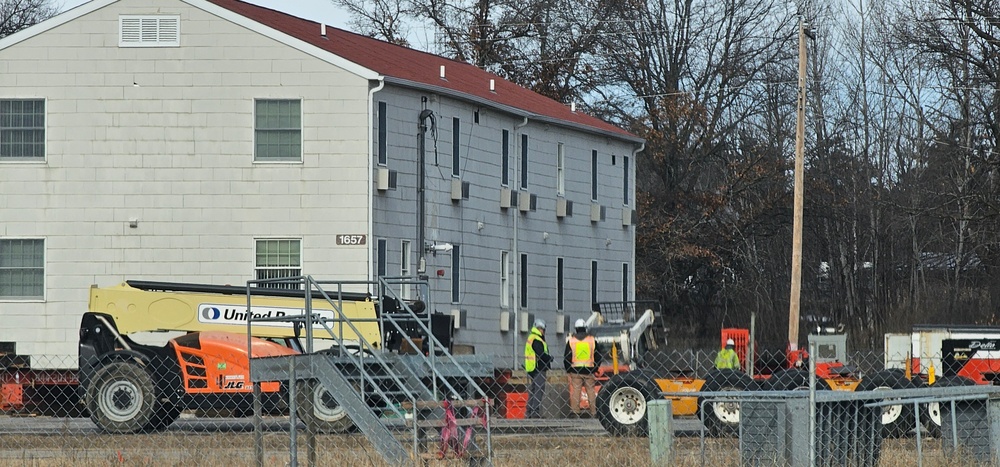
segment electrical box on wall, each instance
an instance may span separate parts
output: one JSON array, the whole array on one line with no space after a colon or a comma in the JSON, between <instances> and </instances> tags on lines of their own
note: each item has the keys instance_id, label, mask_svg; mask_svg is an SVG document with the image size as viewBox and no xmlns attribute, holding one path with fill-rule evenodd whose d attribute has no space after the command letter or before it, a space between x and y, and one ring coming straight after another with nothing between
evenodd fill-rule
<instances>
[{"instance_id":1,"label":"electrical box on wall","mask_svg":"<svg viewBox=\"0 0 1000 467\"><path fill-rule=\"evenodd\" d=\"M509 332L511 329L511 322L512 320L510 311L501 311L500 314L500 331L505 332Z\"/></svg>"},{"instance_id":2,"label":"electrical box on wall","mask_svg":"<svg viewBox=\"0 0 1000 467\"><path fill-rule=\"evenodd\" d=\"M458 329L467 327L467 310L461 309L452 309L451 314L454 319L454 329Z\"/></svg>"},{"instance_id":3,"label":"electrical box on wall","mask_svg":"<svg viewBox=\"0 0 1000 467\"><path fill-rule=\"evenodd\" d=\"M566 315L562 313L560 313L556 316L554 329L557 334L563 334L567 332L568 326L568 319Z\"/></svg>"},{"instance_id":4,"label":"electrical box on wall","mask_svg":"<svg viewBox=\"0 0 1000 467\"><path fill-rule=\"evenodd\" d=\"M514 191L509 188L504 187L500 189L500 198L499 202L502 209L506 209L517 206L518 196L518 192Z\"/></svg>"},{"instance_id":5,"label":"electrical box on wall","mask_svg":"<svg viewBox=\"0 0 1000 467\"><path fill-rule=\"evenodd\" d=\"M382 191L386 191L392 189L396 189L397 185L397 172L384 167L377 168L376 180L377 190Z\"/></svg>"},{"instance_id":6,"label":"electrical box on wall","mask_svg":"<svg viewBox=\"0 0 1000 467\"><path fill-rule=\"evenodd\" d=\"M590 218L591 216L591 222L597 222L604 221L606 217L605 207L599 204L592 204L591 207Z\"/></svg>"},{"instance_id":7,"label":"electrical box on wall","mask_svg":"<svg viewBox=\"0 0 1000 467\"><path fill-rule=\"evenodd\" d=\"M520 332L524 333L529 332L532 326L534 319L534 315L531 313L523 312L519 315L520 319Z\"/></svg>"},{"instance_id":8,"label":"electrical box on wall","mask_svg":"<svg viewBox=\"0 0 1000 467\"><path fill-rule=\"evenodd\" d=\"M622 211L622 226L629 226L633 224L635 220L634 219L634 215L635 211L625 207Z\"/></svg>"}]
</instances>

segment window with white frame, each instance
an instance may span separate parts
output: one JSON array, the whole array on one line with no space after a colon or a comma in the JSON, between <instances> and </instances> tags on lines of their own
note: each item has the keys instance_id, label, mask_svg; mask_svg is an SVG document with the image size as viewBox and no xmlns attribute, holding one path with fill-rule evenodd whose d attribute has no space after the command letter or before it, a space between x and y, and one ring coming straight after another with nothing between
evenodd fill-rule
<instances>
[{"instance_id":1,"label":"window with white frame","mask_svg":"<svg viewBox=\"0 0 1000 467\"><path fill-rule=\"evenodd\" d=\"M461 301L461 252L460 245L455 244L453 247L451 252L452 258L452 269L451 292L451 302L458 305Z\"/></svg>"},{"instance_id":2,"label":"window with white frame","mask_svg":"<svg viewBox=\"0 0 1000 467\"><path fill-rule=\"evenodd\" d=\"M510 284L510 276L509 251L501 251L500 264L500 305L503 310L509 308Z\"/></svg>"},{"instance_id":3,"label":"window with white frame","mask_svg":"<svg viewBox=\"0 0 1000 467\"><path fill-rule=\"evenodd\" d=\"M383 166L387 166L387 133L388 135L387 124L387 103L383 101L378 101L378 142L377 151L378 165Z\"/></svg>"},{"instance_id":4,"label":"window with white frame","mask_svg":"<svg viewBox=\"0 0 1000 467\"><path fill-rule=\"evenodd\" d=\"M557 311L564 311L564 258L560 257L557 260Z\"/></svg>"},{"instance_id":5,"label":"window with white frame","mask_svg":"<svg viewBox=\"0 0 1000 467\"><path fill-rule=\"evenodd\" d=\"M272 279L301 276L302 261L301 240L292 238L255 239L255 278L259 280L266 279ZM289 289L300 289L299 283L291 284L272 283L259 285L263 287Z\"/></svg>"},{"instance_id":6,"label":"window with white frame","mask_svg":"<svg viewBox=\"0 0 1000 467\"><path fill-rule=\"evenodd\" d=\"M400 271L400 276L407 279L411 274L411 242L408 240L401 240ZM411 298L411 285L404 280L400 287L400 298L407 300Z\"/></svg>"},{"instance_id":7,"label":"window with white frame","mask_svg":"<svg viewBox=\"0 0 1000 467\"><path fill-rule=\"evenodd\" d=\"M528 254L520 254L520 276L519 280L520 284L520 295L519 299L520 307L526 309L528 305Z\"/></svg>"},{"instance_id":8,"label":"window with white frame","mask_svg":"<svg viewBox=\"0 0 1000 467\"><path fill-rule=\"evenodd\" d=\"M148 15L144 16L134 15L119 15L119 28L120 32L119 47L180 47L180 15Z\"/></svg>"},{"instance_id":9,"label":"window with white frame","mask_svg":"<svg viewBox=\"0 0 1000 467\"><path fill-rule=\"evenodd\" d=\"M41 99L0 99L0 161L43 161L45 157L45 101Z\"/></svg>"},{"instance_id":10,"label":"window with white frame","mask_svg":"<svg viewBox=\"0 0 1000 467\"><path fill-rule=\"evenodd\" d=\"M595 259L591 263L591 303L597 303L598 299L598 263Z\"/></svg>"},{"instance_id":11,"label":"window with white frame","mask_svg":"<svg viewBox=\"0 0 1000 467\"><path fill-rule=\"evenodd\" d=\"M564 143L560 142L557 146L557 155L556 159L557 169L556 171L557 181L556 187L558 196L565 196L565 162Z\"/></svg>"},{"instance_id":12,"label":"window with white frame","mask_svg":"<svg viewBox=\"0 0 1000 467\"><path fill-rule=\"evenodd\" d=\"M630 160L628 156L624 156L623 159L623 202L624 206L628 206L630 202L630 195L629 172L629 164Z\"/></svg>"},{"instance_id":13,"label":"window with white frame","mask_svg":"<svg viewBox=\"0 0 1000 467\"><path fill-rule=\"evenodd\" d=\"M452 124L453 122L452 135L452 177L460 177L461 173L461 157L460 153L461 147L460 136L461 128L460 119L457 117L453 117Z\"/></svg>"},{"instance_id":14,"label":"window with white frame","mask_svg":"<svg viewBox=\"0 0 1000 467\"><path fill-rule=\"evenodd\" d=\"M510 169L509 165L510 161L510 134L507 129L502 130L501 173L501 186L505 187L509 187L509 173Z\"/></svg>"},{"instance_id":15,"label":"window with white frame","mask_svg":"<svg viewBox=\"0 0 1000 467\"><path fill-rule=\"evenodd\" d=\"M529 139L527 134L521 134L521 161L520 165L521 169L520 184L521 189L526 190L528 189L528 174L529 163L528 159L529 155L528 145Z\"/></svg>"},{"instance_id":16,"label":"window with white frame","mask_svg":"<svg viewBox=\"0 0 1000 467\"><path fill-rule=\"evenodd\" d=\"M598 201L598 154L597 150L592 151L591 169L592 201Z\"/></svg>"},{"instance_id":17,"label":"window with white frame","mask_svg":"<svg viewBox=\"0 0 1000 467\"><path fill-rule=\"evenodd\" d=\"M383 238L376 239L376 259L377 263L376 270L376 276L380 278L386 276L387 270L387 240Z\"/></svg>"},{"instance_id":18,"label":"window with white frame","mask_svg":"<svg viewBox=\"0 0 1000 467\"><path fill-rule=\"evenodd\" d=\"M300 162L302 158L302 128L301 99L256 99L255 104L255 149L254 160L260 162Z\"/></svg>"},{"instance_id":19,"label":"window with white frame","mask_svg":"<svg viewBox=\"0 0 1000 467\"><path fill-rule=\"evenodd\" d=\"M17 239L3 237L0 241L0 299L27 300L44 299L44 239L21 238Z\"/></svg>"},{"instance_id":20,"label":"window with white frame","mask_svg":"<svg viewBox=\"0 0 1000 467\"><path fill-rule=\"evenodd\" d=\"M622 263L622 301L625 302L629 301L629 286L630 280L629 263Z\"/></svg>"}]
</instances>

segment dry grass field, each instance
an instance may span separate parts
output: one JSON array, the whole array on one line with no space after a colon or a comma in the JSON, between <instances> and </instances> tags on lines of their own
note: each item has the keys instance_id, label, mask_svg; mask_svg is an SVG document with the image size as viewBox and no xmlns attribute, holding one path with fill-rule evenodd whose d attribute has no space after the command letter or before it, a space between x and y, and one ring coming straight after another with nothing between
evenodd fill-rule
<instances>
[{"instance_id":1,"label":"dry grass field","mask_svg":"<svg viewBox=\"0 0 1000 467\"><path fill-rule=\"evenodd\" d=\"M21 435L4 435L0 441L0 465L32 467L76 466L90 467L107 466L241 466L254 464L253 434L247 433L206 433L200 434L158 434L138 436L98 435L83 437ZM495 466L549 465L650 466L648 439L618 438L603 436L571 436L563 437L520 435L500 435L493 438ZM362 435L324 435L317 437L317 466L387 466ZM674 467L739 466L737 443L734 439L706 439L706 454L702 460L700 439L683 437L675 439ZM885 440L880 467L917 466L915 439ZM993 465L977 463L964 456L944 456L937 440L925 440L923 447L923 467ZM265 437L265 466L287 466L289 459L288 433L267 433ZM467 460L431 461L434 466L466 466ZM298 453L299 465L307 465L307 453L301 438Z\"/></svg>"}]
</instances>

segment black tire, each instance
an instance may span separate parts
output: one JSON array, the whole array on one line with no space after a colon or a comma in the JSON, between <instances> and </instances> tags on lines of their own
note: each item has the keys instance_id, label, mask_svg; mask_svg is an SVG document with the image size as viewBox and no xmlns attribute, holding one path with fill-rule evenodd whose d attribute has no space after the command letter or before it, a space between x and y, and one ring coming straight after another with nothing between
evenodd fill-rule
<instances>
[{"instance_id":1,"label":"black tire","mask_svg":"<svg viewBox=\"0 0 1000 467\"><path fill-rule=\"evenodd\" d=\"M169 427L172 423L178 419L182 409L179 405L171 402L158 402L158 406L152 418L148 424L142 428L144 432L150 432L159 431Z\"/></svg>"},{"instance_id":2,"label":"black tire","mask_svg":"<svg viewBox=\"0 0 1000 467\"><path fill-rule=\"evenodd\" d=\"M316 433L348 433L354 428L354 423L329 391L316 380L298 381L296 389L297 416Z\"/></svg>"},{"instance_id":3,"label":"black tire","mask_svg":"<svg viewBox=\"0 0 1000 467\"><path fill-rule=\"evenodd\" d=\"M97 371L86 390L87 406L92 421L102 430L109 433L135 433L141 431L152 422L157 406L155 392L155 385L152 378L143 368L129 362L112 362Z\"/></svg>"},{"instance_id":4,"label":"black tire","mask_svg":"<svg viewBox=\"0 0 1000 467\"><path fill-rule=\"evenodd\" d=\"M769 378L761 384L761 389L773 391L783 391L804 390L808 389L810 376L809 371L797 369L778 370ZM829 390L830 387L826 380L820 378L816 378L816 390Z\"/></svg>"},{"instance_id":5,"label":"black tire","mask_svg":"<svg viewBox=\"0 0 1000 467\"><path fill-rule=\"evenodd\" d=\"M647 402L660 397L660 388L650 379L646 377L626 374L615 375L602 385L596 399L596 407L598 418L603 427L611 434L617 436L648 436L648 423Z\"/></svg>"},{"instance_id":6,"label":"black tire","mask_svg":"<svg viewBox=\"0 0 1000 467\"><path fill-rule=\"evenodd\" d=\"M881 418L883 438L896 438L904 436L912 430L915 425L913 407L909 403L882 407L882 414ZM857 391L870 391L900 389L910 389L916 387L913 382L907 379L904 372L897 370L885 370L876 373L872 376L863 378L857 387Z\"/></svg>"},{"instance_id":7,"label":"black tire","mask_svg":"<svg viewBox=\"0 0 1000 467\"><path fill-rule=\"evenodd\" d=\"M703 421L706 429L710 435L718 437L723 436L734 436L738 434L740 418L740 402L707 402L711 398L699 397L697 410L699 419ZM705 392L726 391L746 391L759 389L753 379L739 370L716 370L709 372L701 389Z\"/></svg>"},{"instance_id":8,"label":"black tire","mask_svg":"<svg viewBox=\"0 0 1000 467\"><path fill-rule=\"evenodd\" d=\"M940 403L936 402L932 402L927 404L922 405L921 416L921 421L924 426L932 437L940 438L942 433L940 407ZM968 378L960 376L947 376L936 379L935 384L929 385L932 387L944 387L967 386L976 385L976 382Z\"/></svg>"}]
</instances>

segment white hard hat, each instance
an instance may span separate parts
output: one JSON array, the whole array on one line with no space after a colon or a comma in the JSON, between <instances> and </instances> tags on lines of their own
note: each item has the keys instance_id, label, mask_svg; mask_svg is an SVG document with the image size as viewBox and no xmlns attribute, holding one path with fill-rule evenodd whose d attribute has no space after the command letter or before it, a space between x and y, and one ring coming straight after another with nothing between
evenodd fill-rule
<instances>
[{"instance_id":1,"label":"white hard hat","mask_svg":"<svg viewBox=\"0 0 1000 467\"><path fill-rule=\"evenodd\" d=\"M582 319L577 319L575 322L575 328L585 328L586 326L586 322Z\"/></svg>"},{"instance_id":2,"label":"white hard hat","mask_svg":"<svg viewBox=\"0 0 1000 467\"><path fill-rule=\"evenodd\" d=\"M536 319L534 323L534 327L538 328L542 328L544 329L546 325L544 320L539 318L540 319Z\"/></svg>"},{"instance_id":3,"label":"white hard hat","mask_svg":"<svg viewBox=\"0 0 1000 467\"><path fill-rule=\"evenodd\" d=\"M726 345L729 346L734 346L735 344L734 340L730 338L726 340Z\"/></svg>"}]
</instances>

